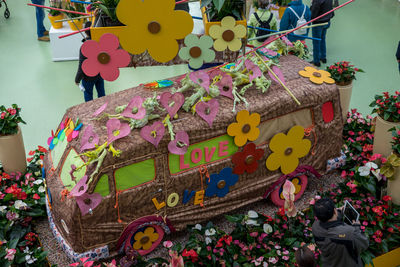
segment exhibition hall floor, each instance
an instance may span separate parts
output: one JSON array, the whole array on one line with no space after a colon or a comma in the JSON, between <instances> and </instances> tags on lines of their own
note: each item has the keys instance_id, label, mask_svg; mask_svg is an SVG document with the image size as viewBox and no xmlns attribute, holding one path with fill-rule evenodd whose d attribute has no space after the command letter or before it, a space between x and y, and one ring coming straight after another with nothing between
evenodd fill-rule
<instances>
[{"instance_id":1,"label":"exhibition hall floor","mask_svg":"<svg viewBox=\"0 0 400 267\"><path fill-rule=\"evenodd\" d=\"M52 129L56 129L65 111L69 107L83 102L83 94L75 84L74 79L78 63L77 61L53 62L49 43L37 41L36 31L35 12L34 8L26 5L29 1L25 0L21 1L7 1L11 14L9 19L4 19L4 5L0 10L0 104L8 106L16 102L22 109L22 117L28 124L21 125L27 152L33 149L38 145L44 145ZM400 89L400 78L395 53L399 39L400 17L400 3L396 0L357 0L349 5L337 11L327 35L328 65L341 60L349 61L366 72L358 74L354 86L350 107L359 109L362 113L366 114L370 112L369 104L372 100L375 93L386 91L393 92ZM182 74L189 71L185 64L180 66L128 68L122 69L120 76L115 82L106 82L106 95L136 86L139 84ZM46 17L44 25L48 26L49 22Z\"/></svg>"}]
</instances>

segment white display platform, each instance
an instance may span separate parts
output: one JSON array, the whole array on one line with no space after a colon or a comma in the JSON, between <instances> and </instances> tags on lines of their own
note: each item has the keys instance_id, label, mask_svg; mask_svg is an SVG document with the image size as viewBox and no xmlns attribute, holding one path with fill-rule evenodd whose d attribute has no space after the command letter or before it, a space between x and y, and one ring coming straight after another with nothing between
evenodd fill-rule
<instances>
[{"instance_id":1,"label":"white display platform","mask_svg":"<svg viewBox=\"0 0 400 267\"><path fill-rule=\"evenodd\" d=\"M82 44L82 40L83 38L81 34L77 34L60 39L57 37L73 32L70 28L68 22L63 22L63 27L59 29L54 29L52 26L49 32L51 50L52 52L52 60L55 61L79 60L79 51Z\"/></svg>"}]
</instances>

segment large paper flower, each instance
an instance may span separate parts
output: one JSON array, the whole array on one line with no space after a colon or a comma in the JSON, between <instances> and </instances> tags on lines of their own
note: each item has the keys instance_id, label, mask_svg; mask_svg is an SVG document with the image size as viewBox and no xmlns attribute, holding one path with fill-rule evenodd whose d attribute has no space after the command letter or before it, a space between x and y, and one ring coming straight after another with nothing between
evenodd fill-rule
<instances>
[{"instance_id":1,"label":"large paper flower","mask_svg":"<svg viewBox=\"0 0 400 267\"><path fill-rule=\"evenodd\" d=\"M260 131L257 126L259 125L260 121L260 115L257 113L252 113L251 116L247 110L242 110L236 114L236 118L237 122L232 123L228 126L227 131L228 135L234 136L234 143L239 147L240 147L246 144L247 140L254 141L259 137Z\"/></svg>"},{"instance_id":2,"label":"large paper flower","mask_svg":"<svg viewBox=\"0 0 400 267\"><path fill-rule=\"evenodd\" d=\"M258 167L258 163L257 161L263 156L264 152L262 149L256 149L256 145L253 143L248 143L243 149L243 151L235 153L232 157L232 161L234 164L234 171L232 171L236 174L243 174L245 171L250 174L256 171Z\"/></svg>"},{"instance_id":3,"label":"large paper flower","mask_svg":"<svg viewBox=\"0 0 400 267\"><path fill-rule=\"evenodd\" d=\"M194 69L198 69L202 66L204 62L212 62L215 58L215 52L210 49L213 45L213 39L206 35L201 36L200 39L197 35L192 34L185 36L184 42L186 46L181 48L179 52L179 57L184 60L189 60L189 66Z\"/></svg>"},{"instance_id":4,"label":"large paper flower","mask_svg":"<svg viewBox=\"0 0 400 267\"><path fill-rule=\"evenodd\" d=\"M198 70L200 71L191 72L189 75L190 79L195 83L201 86L209 93L210 79L210 78L206 71L202 70Z\"/></svg>"},{"instance_id":5,"label":"large paper flower","mask_svg":"<svg viewBox=\"0 0 400 267\"><path fill-rule=\"evenodd\" d=\"M223 51L227 48L232 51L238 51L242 47L242 43L241 38L246 37L246 27L242 25L236 25L236 22L234 18L229 16L223 18L220 25L215 25L210 27L209 32L210 36L215 39L214 46L215 51Z\"/></svg>"},{"instance_id":6,"label":"large paper flower","mask_svg":"<svg viewBox=\"0 0 400 267\"><path fill-rule=\"evenodd\" d=\"M272 171L277 170L280 166L282 174L288 174L294 171L297 167L299 163L299 159L307 155L311 147L311 142L307 139L303 139L304 135L304 128L300 126L293 126L289 131L287 135L280 133L274 135L270 142L269 147L273 153L267 158L266 163L267 168Z\"/></svg>"},{"instance_id":7,"label":"large paper flower","mask_svg":"<svg viewBox=\"0 0 400 267\"><path fill-rule=\"evenodd\" d=\"M207 181L208 186L205 192L205 196L210 197L214 196L215 195L219 197L224 197L229 191L229 187L230 187L234 185L238 182L238 175L232 173L232 168L225 168L218 174L211 174L210 177L210 181Z\"/></svg>"},{"instance_id":8,"label":"large paper flower","mask_svg":"<svg viewBox=\"0 0 400 267\"><path fill-rule=\"evenodd\" d=\"M82 216L87 215L85 214L90 213L101 203L102 197L100 194L96 193L90 194L84 193L80 196L75 197L77 203L81 211Z\"/></svg>"},{"instance_id":9,"label":"large paper flower","mask_svg":"<svg viewBox=\"0 0 400 267\"><path fill-rule=\"evenodd\" d=\"M128 123L122 123L117 119L109 119L106 124L108 137L108 142L109 144L114 141L118 139L122 138L130 134L131 129Z\"/></svg>"},{"instance_id":10,"label":"large paper flower","mask_svg":"<svg viewBox=\"0 0 400 267\"><path fill-rule=\"evenodd\" d=\"M99 139L98 135L94 132L93 127L92 125L88 125L85 129L82 136L81 141L81 152L85 151L83 150L93 149L95 148L95 144L99 144Z\"/></svg>"},{"instance_id":11,"label":"large paper flower","mask_svg":"<svg viewBox=\"0 0 400 267\"><path fill-rule=\"evenodd\" d=\"M147 50L152 58L157 61L163 63L172 60L178 54L179 46L177 40L182 39L187 35L191 33L193 28L193 20L189 13L180 10L174 11L175 4L175 0L148 0L144 1L140 0L120 0L116 10L117 17L122 23L126 25L119 34L121 45L124 49L133 54L139 54L143 53Z\"/></svg>"},{"instance_id":12,"label":"large paper flower","mask_svg":"<svg viewBox=\"0 0 400 267\"><path fill-rule=\"evenodd\" d=\"M77 197L81 196L86 192L88 188L87 181L88 178L86 174L85 176L83 176L71 191L69 195L72 196Z\"/></svg>"},{"instance_id":13,"label":"large paper flower","mask_svg":"<svg viewBox=\"0 0 400 267\"><path fill-rule=\"evenodd\" d=\"M310 79L310 81L316 84L321 84L325 82L325 83L332 84L336 82L331 78L331 77L329 72L322 70L318 70L312 67L307 66L307 67L304 68L304 70L300 70L299 73L302 77L306 77Z\"/></svg>"},{"instance_id":14,"label":"large paper flower","mask_svg":"<svg viewBox=\"0 0 400 267\"><path fill-rule=\"evenodd\" d=\"M130 101L128 105L125 109L121 114L122 116L132 118L138 120L142 119L144 118L146 114L146 110L143 106L143 102L144 102L143 98L140 96L134 96Z\"/></svg>"},{"instance_id":15,"label":"large paper flower","mask_svg":"<svg viewBox=\"0 0 400 267\"><path fill-rule=\"evenodd\" d=\"M135 242L134 240L133 248L136 250L143 249L141 250L146 250L150 249L153 243L154 242L159 238L159 234L157 233L153 227L148 227L142 232L137 232L134 237Z\"/></svg>"},{"instance_id":16,"label":"large paper flower","mask_svg":"<svg viewBox=\"0 0 400 267\"><path fill-rule=\"evenodd\" d=\"M83 55L87 58L82 64L82 69L84 73L88 76L93 77L100 73L102 78L108 81L113 81L117 79L119 75L119 68L128 66L130 60L130 56L125 50L119 49L119 44L118 37L109 33L105 33L107 34L103 34L98 42L91 40L86 41L82 46L81 51Z\"/></svg>"}]
</instances>

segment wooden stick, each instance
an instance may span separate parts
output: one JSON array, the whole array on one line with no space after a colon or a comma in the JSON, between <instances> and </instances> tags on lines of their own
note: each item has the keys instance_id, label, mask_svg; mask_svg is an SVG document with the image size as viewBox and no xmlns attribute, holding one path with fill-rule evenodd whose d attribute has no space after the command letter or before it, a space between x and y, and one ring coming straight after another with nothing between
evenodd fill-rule
<instances>
[{"instance_id":1,"label":"wooden stick","mask_svg":"<svg viewBox=\"0 0 400 267\"><path fill-rule=\"evenodd\" d=\"M291 30L286 30L284 31L280 31L271 33L266 35L255 37L248 39L248 41L260 39L269 37L275 35L282 34L287 32ZM327 21L326 23L316 24L311 25L303 27L303 29L307 28L311 28L321 26L327 25L328 23ZM306 38L309 36L294 35L297 36Z\"/></svg>"},{"instance_id":2,"label":"wooden stick","mask_svg":"<svg viewBox=\"0 0 400 267\"><path fill-rule=\"evenodd\" d=\"M76 14L83 15L89 15L91 14L81 12L68 10L57 8L56 8L40 5L28 3L27 5L32 6L43 8L54 10L60 11L63 12Z\"/></svg>"},{"instance_id":3,"label":"wooden stick","mask_svg":"<svg viewBox=\"0 0 400 267\"><path fill-rule=\"evenodd\" d=\"M54 21L57 22L61 22L73 20L78 19L89 18L94 16L92 15L88 16L83 16L72 18L68 18Z\"/></svg>"},{"instance_id":4,"label":"wooden stick","mask_svg":"<svg viewBox=\"0 0 400 267\"><path fill-rule=\"evenodd\" d=\"M90 27L86 27L88 28L84 28L80 30L69 33L64 35L58 36L59 40L60 39L76 34L77 34L81 32L83 32L87 30L90 30Z\"/></svg>"},{"instance_id":5,"label":"wooden stick","mask_svg":"<svg viewBox=\"0 0 400 267\"><path fill-rule=\"evenodd\" d=\"M252 53L255 54L262 62L267 68L270 73L275 77L288 93L294 100L298 105L302 105L301 104L297 98L294 95L279 78L265 62L259 54L255 51Z\"/></svg>"}]
</instances>

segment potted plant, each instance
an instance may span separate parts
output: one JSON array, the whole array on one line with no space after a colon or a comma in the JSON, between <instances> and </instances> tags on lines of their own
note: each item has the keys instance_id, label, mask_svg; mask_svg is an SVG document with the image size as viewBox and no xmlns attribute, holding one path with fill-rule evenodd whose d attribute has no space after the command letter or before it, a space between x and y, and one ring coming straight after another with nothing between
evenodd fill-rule
<instances>
[{"instance_id":1,"label":"potted plant","mask_svg":"<svg viewBox=\"0 0 400 267\"><path fill-rule=\"evenodd\" d=\"M400 92L396 91L395 95L390 95L387 91L380 95L375 95L375 100L368 106L373 107L372 113L377 113L376 120L373 149L374 154L379 153L386 157L392 152L392 148L391 143L392 137L389 129L400 125Z\"/></svg>"},{"instance_id":2,"label":"potted plant","mask_svg":"<svg viewBox=\"0 0 400 267\"><path fill-rule=\"evenodd\" d=\"M67 21L72 31L73 30L74 31L82 29L82 27L86 19L82 18L77 18L82 16L82 15L71 13L66 13L66 16L71 19ZM86 12L84 5L80 3L70 2L69 2L65 8L66 10L82 12Z\"/></svg>"},{"instance_id":3,"label":"potted plant","mask_svg":"<svg viewBox=\"0 0 400 267\"><path fill-rule=\"evenodd\" d=\"M394 127L388 130L391 132L392 138L391 142L392 154L388 158L388 159L384 164L381 169L384 175L385 174L388 179L387 189L388 193L392 198L392 201L396 204L400 205L400 171L398 167L400 166L400 127Z\"/></svg>"},{"instance_id":4,"label":"potted plant","mask_svg":"<svg viewBox=\"0 0 400 267\"><path fill-rule=\"evenodd\" d=\"M275 7L271 7L272 10L274 10L278 11L279 15L279 19L282 19L282 17L288 5L292 0L273 0L271 3L275 5Z\"/></svg>"},{"instance_id":5,"label":"potted plant","mask_svg":"<svg viewBox=\"0 0 400 267\"><path fill-rule=\"evenodd\" d=\"M337 86L339 90L340 95L340 99L342 111L343 120L345 121L347 117L347 113L349 108L349 104L351 99L352 87L352 81L356 79L356 72L364 72L363 70L358 68L354 67L354 65L350 65L350 62L346 61L335 62L333 65L327 67L326 70L330 73L332 78L334 79Z\"/></svg>"},{"instance_id":6,"label":"potted plant","mask_svg":"<svg viewBox=\"0 0 400 267\"><path fill-rule=\"evenodd\" d=\"M26 161L24 145L21 130L18 125L18 123L25 123L22 119L20 115L20 108L14 103L11 108L6 108L4 105L0 106L0 161L3 167L6 172L18 172L24 173L26 169Z\"/></svg>"},{"instance_id":7,"label":"potted plant","mask_svg":"<svg viewBox=\"0 0 400 267\"><path fill-rule=\"evenodd\" d=\"M246 20L244 17L245 0L202 0L201 5L205 34L209 36L209 28L214 25L221 25L221 21L224 17L231 16L235 18L237 24L247 26Z\"/></svg>"},{"instance_id":8,"label":"potted plant","mask_svg":"<svg viewBox=\"0 0 400 267\"><path fill-rule=\"evenodd\" d=\"M55 22L64 18L64 15L59 11L50 9L48 15L48 17L53 28L55 29L59 29L63 27L63 22ZM50 7L59 8L61 8L61 0L50 0Z\"/></svg>"}]
</instances>

